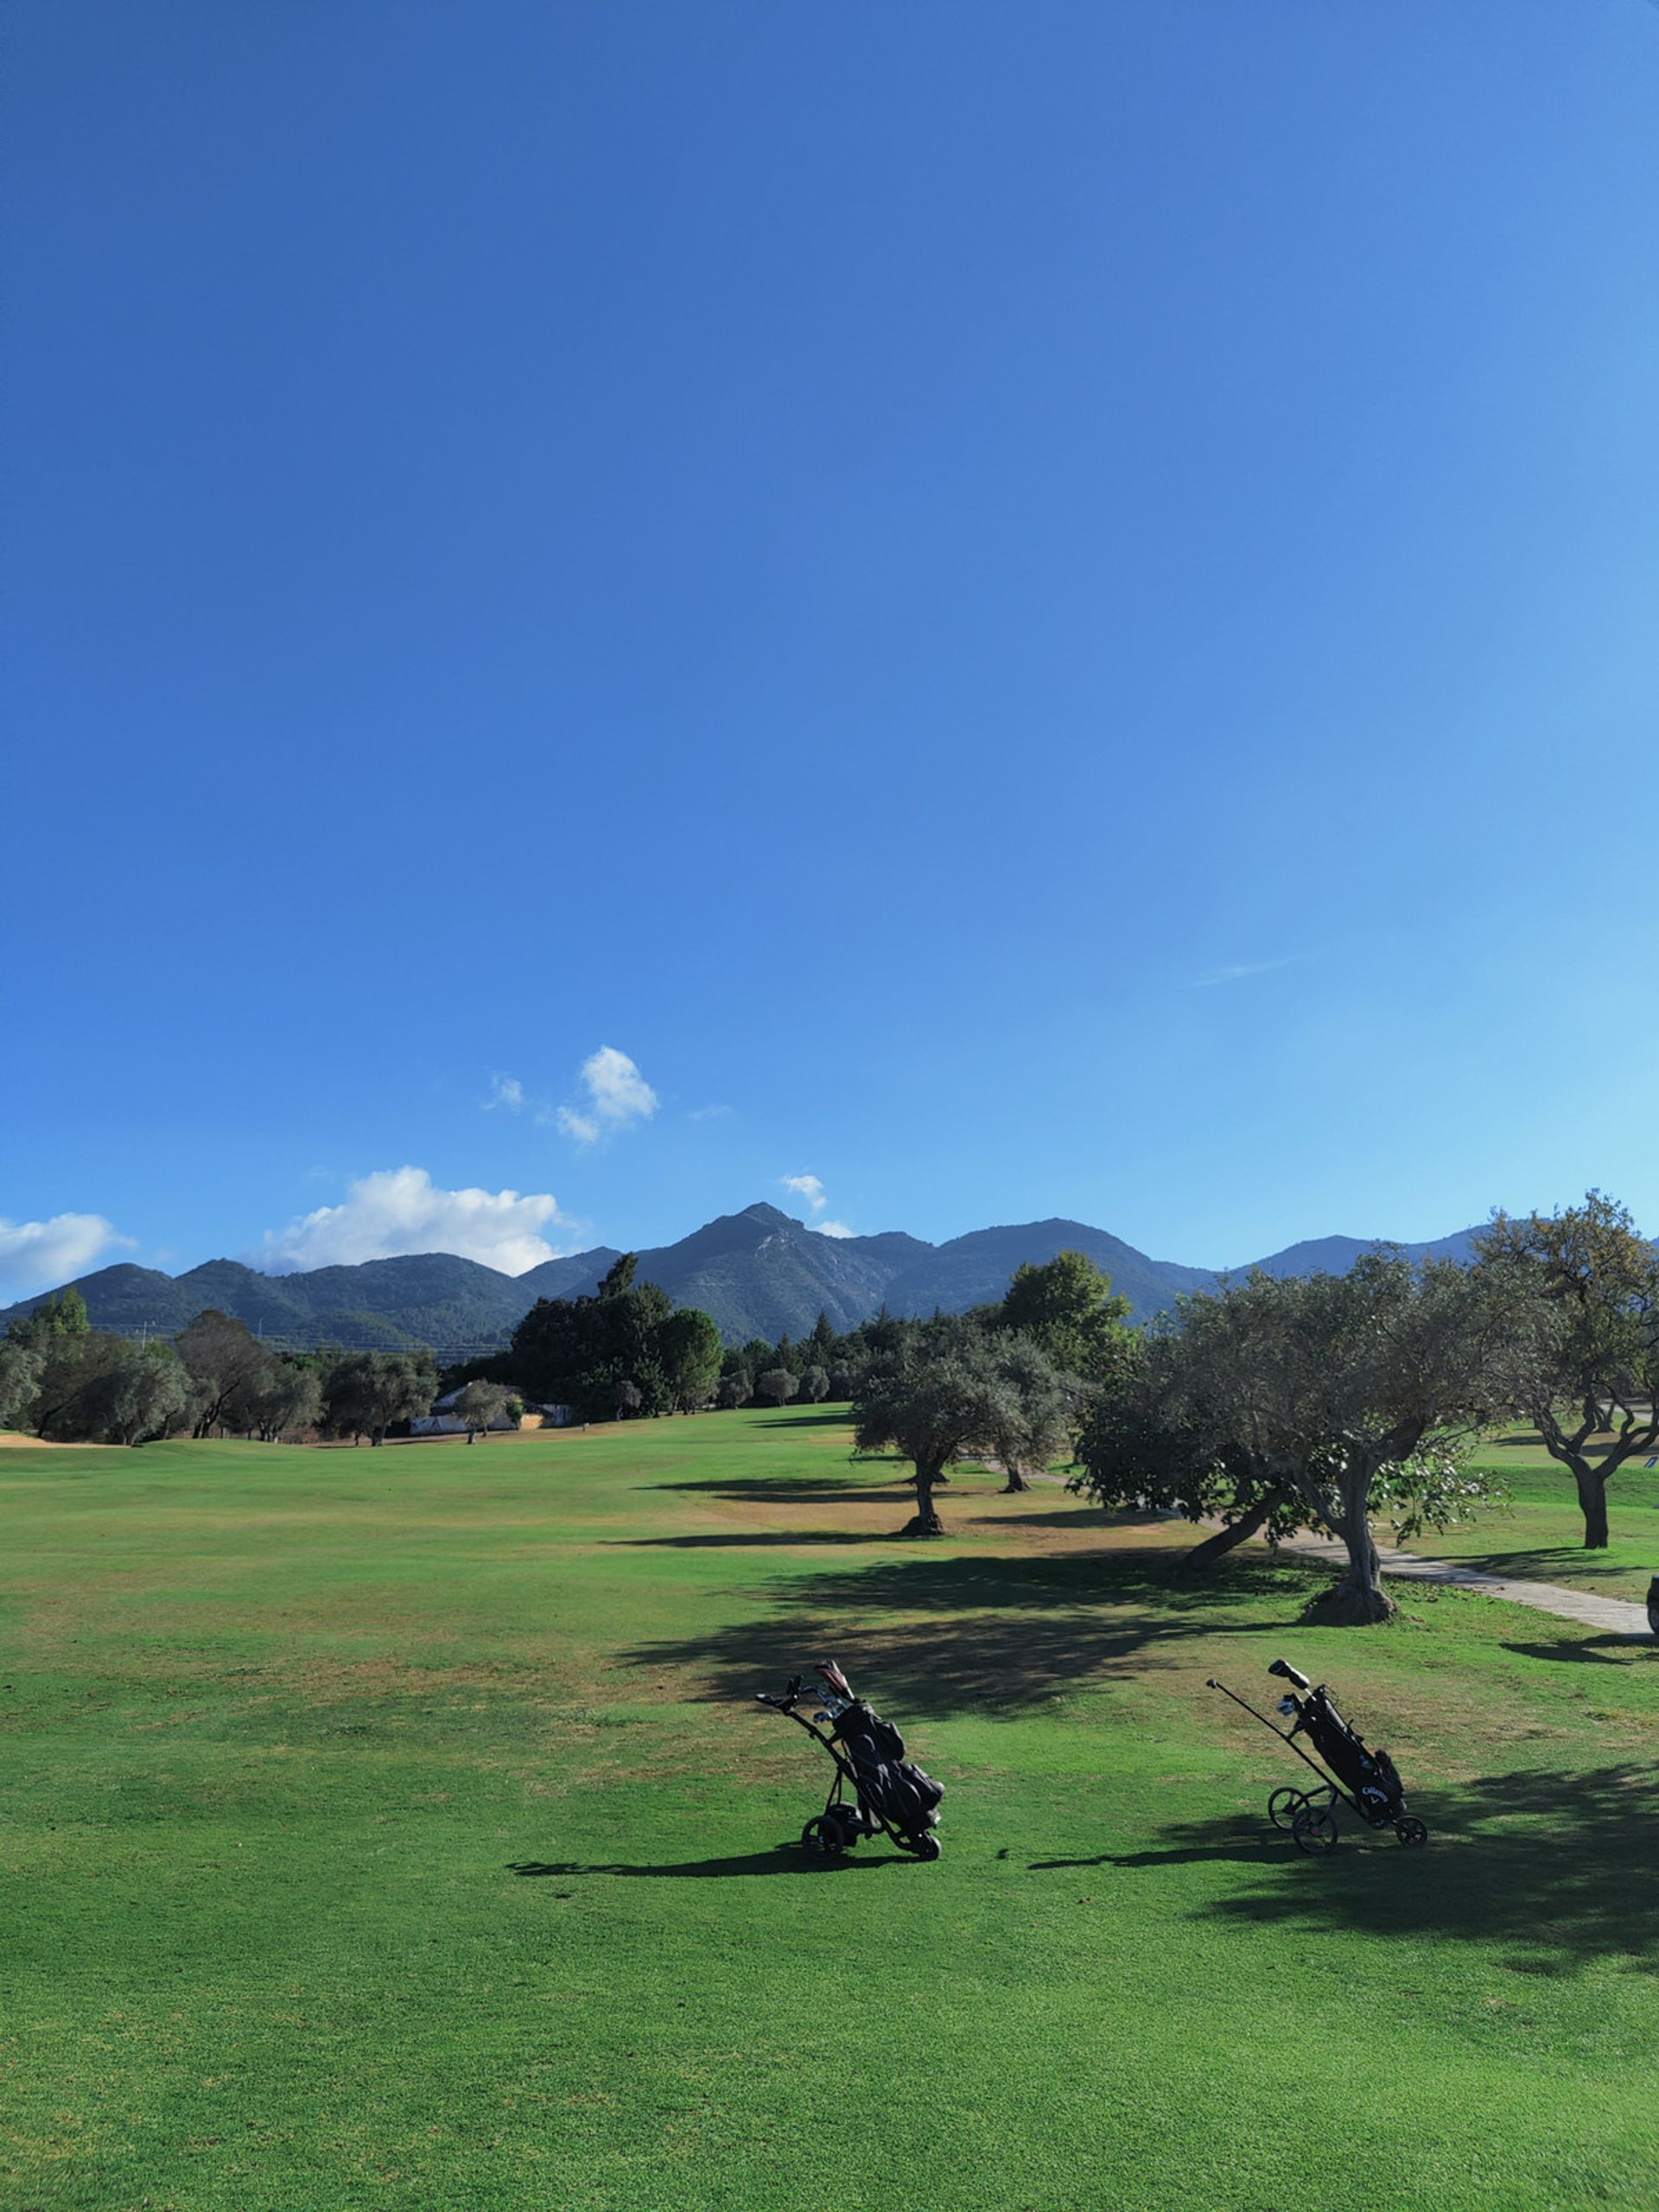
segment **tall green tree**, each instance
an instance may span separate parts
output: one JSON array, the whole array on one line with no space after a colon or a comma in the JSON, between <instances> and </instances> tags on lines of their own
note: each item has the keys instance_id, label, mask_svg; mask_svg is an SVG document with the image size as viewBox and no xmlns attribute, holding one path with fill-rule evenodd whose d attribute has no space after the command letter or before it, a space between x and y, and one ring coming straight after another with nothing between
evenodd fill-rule
<instances>
[{"instance_id":1,"label":"tall green tree","mask_svg":"<svg viewBox=\"0 0 1659 2212\"><path fill-rule=\"evenodd\" d=\"M8 1332L12 1340L38 1348L58 1338L84 1338L92 1333L88 1310L82 1293L73 1285L49 1296L26 1315L18 1317L10 1325Z\"/></svg>"},{"instance_id":2,"label":"tall green tree","mask_svg":"<svg viewBox=\"0 0 1659 2212\"><path fill-rule=\"evenodd\" d=\"M200 1313L175 1339L175 1349L196 1389L198 1406L194 1433L202 1438L227 1427L238 1428L252 1425L238 1416L237 1401L257 1385L270 1358L245 1322L214 1308Z\"/></svg>"},{"instance_id":3,"label":"tall green tree","mask_svg":"<svg viewBox=\"0 0 1659 2212\"><path fill-rule=\"evenodd\" d=\"M1092 1382L1103 1382L1127 1369L1135 1338L1128 1323L1132 1302L1113 1291L1109 1276L1088 1255L1067 1249L1043 1264L1026 1263L1015 1270L1001 1303L987 1316L996 1326L1029 1338L1058 1369Z\"/></svg>"},{"instance_id":4,"label":"tall green tree","mask_svg":"<svg viewBox=\"0 0 1659 2212\"><path fill-rule=\"evenodd\" d=\"M709 1403L718 1385L722 1361L722 1344L718 1326L709 1314L697 1308L680 1308L670 1313L658 1326L657 1340L658 1358L677 1410L688 1414Z\"/></svg>"},{"instance_id":5,"label":"tall green tree","mask_svg":"<svg viewBox=\"0 0 1659 2212\"><path fill-rule=\"evenodd\" d=\"M1573 1475L1584 1522L1584 1547L1604 1549L1609 1544L1608 1484L1631 1459L1659 1452L1659 1251L1637 1232L1625 1207L1592 1189L1580 1205L1554 1214L1513 1218L1500 1212L1476 1242L1482 1267L1505 1274L1521 1289L1531 1311L1534 1356L1525 1382L1522 1406L1550 1454Z\"/></svg>"}]
</instances>

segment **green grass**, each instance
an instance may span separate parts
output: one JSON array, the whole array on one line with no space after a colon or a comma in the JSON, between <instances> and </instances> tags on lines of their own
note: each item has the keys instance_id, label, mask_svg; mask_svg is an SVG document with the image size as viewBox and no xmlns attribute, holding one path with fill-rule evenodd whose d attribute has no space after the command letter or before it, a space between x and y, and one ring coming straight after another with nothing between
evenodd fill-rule
<instances>
[{"instance_id":1,"label":"green grass","mask_svg":"<svg viewBox=\"0 0 1659 2212\"><path fill-rule=\"evenodd\" d=\"M931 1547L893 1540L906 1501L881 1465L849 1465L845 1428L807 1413L740 1414L464 1446L311 1452L237 1445L0 1453L0 2203L10 2212L1275 2212L1314 2204L1565 2212L1649 2205L1658 2142L1658 1663L1492 1599L1414 1588L1395 1627L1345 1633L1297 1624L1318 1571L1245 1559L1198 1591L1171 1575L1180 1531L1113 1525L1052 1488L1011 1498L964 1471L941 1498L953 1535ZM748 1694L834 1651L949 1787L937 1866L876 1850L815 1869L790 1845L828 1779L821 1754ZM1328 1861L1302 1860L1261 1816L1294 1762L1204 1683L1215 1672L1254 1696L1280 1651L1335 1685L1361 1725L1392 1745L1434 1839L1421 1854L1350 1831Z\"/></svg>"},{"instance_id":2,"label":"green grass","mask_svg":"<svg viewBox=\"0 0 1659 2212\"><path fill-rule=\"evenodd\" d=\"M1641 1457L1627 1462L1608 1484L1610 1547L1588 1552L1583 1547L1583 1523L1571 1474L1549 1456L1533 1434L1522 1432L1496 1439L1478 1454L1475 1465L1501 1477L1513 1500L1505 1510L1482 1513L1468 1526L1444 1533L1427 1531L1407 1548L1426 1556L1444 1557L1500 1573L1548 1581L1605 1596L1643 1602L1652 1576L1659 1571L1659 1469L1647 1470Z\"/></svg>"}]
</instances>

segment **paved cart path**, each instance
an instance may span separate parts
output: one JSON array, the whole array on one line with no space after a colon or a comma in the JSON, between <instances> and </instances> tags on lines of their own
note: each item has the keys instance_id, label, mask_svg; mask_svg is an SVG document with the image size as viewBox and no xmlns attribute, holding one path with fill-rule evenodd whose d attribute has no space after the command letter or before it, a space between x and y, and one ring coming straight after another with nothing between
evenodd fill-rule
<instances>
[{"instance_id":1,"label":"paved cart path","mask_svg":"<svg viewBox=\"0 0 1659 2212\"><path fill-rule=\"evenodd\" d=\"M1378 1543L1377 1553L1385 1575L1465 1588L1519 1603L1604 1632L1649 1640L1652 1636L1644 1606L1639 1603L1600 1596L1564 1586L1522 1578L1497 1575L1443 1560L1427 1558ZM1344 1549L1332 1539L1303 1536L1286 1541L1281 1549L1341 1565L1347 1560Z\"/></svg>"},{"instance_id":2,"label":"paved cart path","mask_svg":"<svg viewBox=\"0 0 1659 2212\"><path fill-rule=\"evenodd\" d=\"M1577 1623L1587 1628L1626 1637L1651 1640L1653 1635L1644 1605L1637 1602L1610 1598L1533 1580L1497 1575L1443 1560L1427 1558L1379 1543L1376 1549L1385 1573L1397 1578L1456 1586L1512 1601ZM1286 1540L1280 1549L1342 1566L1347 1560L1344 1548L1333 1539L1305 1535ZM1063 1485L1066 1478L1043 1473L1038 1479ZM1224 1524L1211 1520L1200 1525L1218 1528Z\"/></svg>"}]
</instances>

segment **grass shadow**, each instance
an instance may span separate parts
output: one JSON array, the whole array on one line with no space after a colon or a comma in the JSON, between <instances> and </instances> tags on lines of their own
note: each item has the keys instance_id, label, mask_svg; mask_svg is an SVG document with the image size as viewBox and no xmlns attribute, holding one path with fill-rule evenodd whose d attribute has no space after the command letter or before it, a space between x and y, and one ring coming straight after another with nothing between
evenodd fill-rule
<instances>
[{"instance_id":1,"label":"grass shadow","mask_svg":"<svg viewBox=\"0 0 1659 2212\"><path fill-rule=\"evenodd\" d=\"M1586 1637L1567 1643L1508 1642L1502 1648L1520 1656L1548 1661L1619 1665L1638 1657L1653 1657L1659 1650L1651 1642L1640 1637L1613 1633ZM1624 1655L1624 1661L1612 1656L1616 1653Z\"/></svg>"},{"instance_id":2,"label":"grass shadow","mask_svg":"<svg viewBox=\"0 0 1659 2212\"><path fill-rule=\"evenodd\" d=\"M703 1701L745 1700L802 1658L836 1654L854 1680L911 1718L938 1718L969 1711L1012 1713L1047 1702L1090 1680L1161 1663L1153 1654L1221 1628L1236 1634L1281 1636L1294 1626L1312 1586L1324 1586L1325 1572L1298 1563L1239 1560L1199 1584L1179 1576L1172 1560L1100 1552L1052 1557L922 1554L812 1574L783 1586L772 1615L695 1637L659 1640L623 1654L626 1662L643 1668L684 1667L702 1680ZM1241 1605L1275 1600L1270 1619L1240 1620Z\"/></svg>"},{"instance_id":3,"label":"grass shadow","mask_svg":"<svg viewBox=\"0 0 1659 2212\"><path fill-rule=\"evenodd\" d=\"M607 1548L666 1548L687 1550L719 1549L732 1548L785 1548L825 1546L865 1546L892 1541L893 1538L877 1532L804 1530L793 1532L735 1532L729 1534L702 1534L643 1539L606 1539Z\"/></svg>"},{"instance_id":4,"label":"grass shadow","mask_svg":"<svg viewBox=\"0 0 1659 2212\"><path fill-rule=\"evenodd\" d=\"M1413 1806L1429 1821L1432 1840L1424 1851L1403 1850L1391 1836L1367 1832L1344 1815L1339 1847L1320 1859L1304 1858L1264 1825L1251 1838L1241 1824L1188 1824L1165 1831L1166 1847L1118 1858L1119 1866L1152 1868L1227 1859L1255 1867L1259 1878L1205 1908L1207 1916L1300 1929L1484 1943L1509 1949L1514 1970L1559 1976L1600 1960L1625 1960L1634 1970L1659 1971L1659 1887L1651 1881L1652 1840L1659 1827L1659 1776L1629 1766L1610 1766L1587 1771L1527 1770L1487 1777L1461 1788L1435 1789Z\"/></svg>"},{"instance_id":5,"label":"grass shadow","mask_svg":"<svg viewBox=\"0 0 1659 2212\"><path fill-rule=\"evenodd\" d=\"M911 1485L886 1483L874 1485L862 1484L854 1479L826 1480L821 1477L800 1480L775 1477L741 1478L729 1477L651 1484L652 1489L681 1492L701 1493L734 1503L847 1503L865 1501L914 1501Z\"/></svg>"},{"instance_id":6,"label":"grass shadow","mask_svg":"<svg viewBox=\"0 0 1659 2212\"><path fill-rule=\"evenodd\" d=\"M511 1862L506 1871L521 1878L575 1878L600 1875L621 1878L722 1878L759 1875L817 1874L859 1867L870 1868L917 1863L897 1853L883 1857L859 1857L852 1853L831 1854L808 1852L797 1845L785 1844L766 1851L693 1860L652 1863L546 1861Z\"/></svg>"},{"instance_id":7,"label":"grass shadow","mask_svg":"<svg viewBox=\"0 0 1659 2212\"><path fill-rule=\"evenodd\" d=\"M1629 1576L1631 1567L1619 1563L1588 1564L1583 1548L1562 1546L1478 1554L1459 1554L1454 1562L1459 1567L1525 1580L1561 1581L1569 1575L1576 1581Z\"/></svg>"}]
</instances>

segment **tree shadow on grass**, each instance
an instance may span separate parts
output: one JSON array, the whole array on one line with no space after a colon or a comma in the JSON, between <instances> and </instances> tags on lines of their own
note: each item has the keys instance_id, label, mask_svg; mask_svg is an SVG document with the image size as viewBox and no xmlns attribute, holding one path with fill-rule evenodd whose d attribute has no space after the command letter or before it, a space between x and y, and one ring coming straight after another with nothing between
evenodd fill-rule
<instances>
[{"instance_id":1,"label":"tree shadow on grass","mask_svg":"<svg viewBox=\"0 0 1659 2212\"><path fill-rule=\"evenodd\" d=\"M703 1701L745 1700L806 1660L834 1655L874 1700L921 1719L968 1712L1013 1713L1051 1701L1090 1681L1173 1662L1151 1655L1214 1631L1278 1637L1294 1627L1311 1587L1329 1579L1317 1567L1243 1560L1199 1585L1181 1579L1161 1560L1099 1553L1057 1558L922 1554L808 1576L782 1586L774 1614L703 1635L653 1642L624 1655L631 1665L690 1668L702 1677ZM1274 1619L1239 1621L1239 1607L1268 1598L1275 1601Z\"/></svg>"},{"instance_id":2,"label":"tree shadow on grass","mask_svg":"<svg viewBox=\"0 0 1659 2212\"><path fill-rule=\"evenodd\" d=\"M824 1546L861 1546L889 1542L893 1538L880 1532L804 1530L791 1532L742 1532L692 1535L645 1539L606 1540L611 1548L665 1548L693 1550L737 1548L785 1548Z\"/></svg>"},{"instance_id":3,"label":"tree shadow on grass","mask_svg":"<svg viewBox=\"0 0 1659 2212\"><path fill-rule=\"evenodd\" d=\"M819 1874L859 1867L870 1868L918 1863L902 1854L873 1857L806 1852L798 1845L785 1844L766 1851L686 1861L653 1863L524 1861L510 1863L507 1871L520 1878L606 1876L626 1878L719 1878L758 1875Z\"/></svg>"},{"instance_id":4,"label":"tree shadow on grass","mask_svg":"<svg viewBox=\"0 0 1659 2212\"><path fill-rule=\"evenodd\" d=\"M1643 1637L1613 1633L1592 1636L1562 1643L1507 1642L1503 1648L1519 1656L1554 1662L1621 1665L1659 1656L1659 1648Z\"/></svg>"},{"instance_id":5,"label":"tree shadow on grass","mask_svg":"<svg viewBox=\"0 0 1659 2212\"><path fill-rule=\"evenodd\" d=\"M1589 1564L1582 1548L1561 1546L1459 1555L1454 1562L1458 1567L1497 1576L1560 1582L1570 1578L1572 1582L1627 1576L1632 1572L1627 1563Z\"/></svg>"},{"instance_id":6,"label":"tree shadow on grass","mask_svg":"<svg viewBox=\"0 0 1659 2212\"><path fill-rule=\"evenodd\" d=\"M792 1429L813 1427L832 1426L844 1427L851 1426L852 1417L843 1405L840 1410L777 1415L753 1421L747 1426L759 1428L784 1427Z\"/></svg>"},{"instance_id":7,"label":"tree shadow on grass","mask_svg":"<svg viewBox=\"0 0 1659 2212\"><path fill-rule=\"evenodd\" d=\"M1166 1830L1166 1847L1119 1857L1119 1866L1147 1869L1230 1859L1251 1870L1246 1885L1205 1908L1207 1917L1375 1936L1469 1941L1509 1947L1515 1971L1562 1976L1599 1959L1625 1959L1633 1968L1659 1973L1659 1888L1651 1878L1653 1838L1659 1830L1659 1776L1627 1766L1573 1772L1529 1770L1487 1777L1464 1787L1428 1790L1413 1806L1430 1823L1431 1840L1423 1851L1403 1849L1389 1834L1368 1832L1341 1811L1342 1841L1330 1854L1306 1858L1262 1823L1253 1833L1243 1821L1185 1825Z\"/></svg>"},{"instance_id":8,"label":"tree shadow on grass","mask_svg":"<svg viewBox=\"0 0 1659 2212\"><path fill-rule=\"evenodd\" d=\"M654 1490L700 1493L730 1502L766 1503L891 1502L913 1503L913 1491L910 1485L885 1483L871 1486L854 1481L772 1478L726 1478L680 1481L649 1485Z\"/></svg>"}]
</instances>

